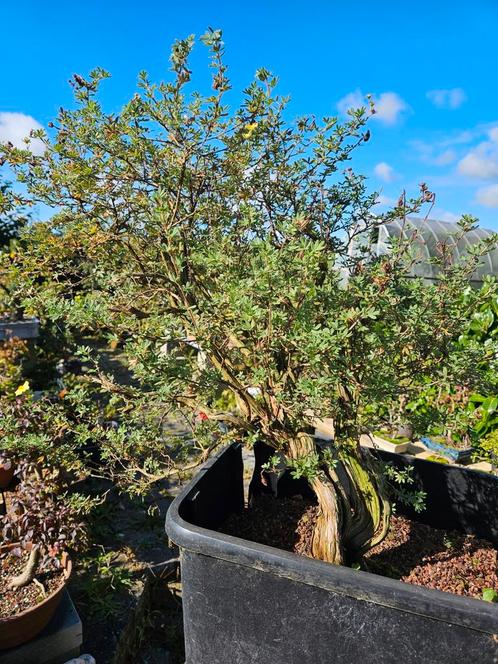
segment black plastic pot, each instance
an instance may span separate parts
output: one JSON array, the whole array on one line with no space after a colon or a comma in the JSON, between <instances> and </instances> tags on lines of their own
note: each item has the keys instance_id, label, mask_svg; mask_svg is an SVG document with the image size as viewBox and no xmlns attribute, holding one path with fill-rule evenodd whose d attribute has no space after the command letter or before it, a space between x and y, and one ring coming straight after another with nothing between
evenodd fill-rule
<instances>
[{"instance_id":1,"label":"black plastic pot","mask_svg":"<svg viewBox=\"0 0 498 664\"><path fill-rule=\"evenodd\" d=\"M442 464L418 458L405 454L397 454L378 450L374 453L380 458L402 469L413 467L413 476L418 486L426 492L425 507L420 514L405 505L397 505L397 512L408 517L436 528L458 530L491 541L498 549L498 476L464 467Z\"/></svg>"},{"instance_id":2,"label":"black plastic pot","mask_svg":"<svg viewBox=\"0 0 498 664\"><path fill-rule=\"evenodd\" d=\"M166 525L168 535L181 549L186 664L441 664L498 663L498 606L476 600L411 585L372 574L318 561L216 532L216 528L233 512L243 509L243 465L240 445L234 444L208 463L175 500L168 511ZM447 524L443 512L456 501L479 500L481 508L497 509L498 483L494 477L471 471L452 477L452 467L419 460L415 468L429 496L425 520L452 528L462 515L461 530L468 530L470 516L480 508L450 508ZM489 538L498 543L498 510L492 516L494 524L483 528ZM411 461L407 458L387 453L380 455L403 465ZM438 484L438 495L435 501L430 496L432 483ZM459 474L466 469L454 468Z\"/></svg>"}]
</instances>

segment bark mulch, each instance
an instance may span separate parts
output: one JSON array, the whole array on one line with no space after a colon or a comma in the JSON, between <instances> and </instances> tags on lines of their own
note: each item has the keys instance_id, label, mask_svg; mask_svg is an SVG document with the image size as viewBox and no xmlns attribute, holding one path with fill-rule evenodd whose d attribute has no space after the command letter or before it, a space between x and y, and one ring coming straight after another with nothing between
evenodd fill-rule
<instances>
[{"instance_id":1,"label":"bark mulch","mask_svg":"<svg viewBox=\"0 0 498 664\"><path fill-rule=\"evenodd\" d=\"M396 515L392 520L391 529L386 539L367 554L365 558L365 570L414 584L470 597L481 598L484 588L491 588L498 592L498 567L497 550L488 541L454 531L446 531L415 522Z\"/></svg>"},{"instance_id":2,"label":"bark mulch","mask_svg":"<svg viewBox=\"0 0 498 664\"><path fill-rule=\"evenodd\" d=\"M389 534L383 542L368 552L363 561L361 569L406 582L474 598L482 598L483 589L491 588L498 592L498 553L491 543L459 532L442 530L409 520L401 516L393 516ZM234 514L221 526L220 532L311 557L311 539L318 512L317 505L299 496L277 499L270 496L261 496L241 514Z\"/></svg>"},{"instance_id":3,"label":"bark mulch","mask_svg":"<svg viewBox=\"0 0 498 664\"><path fill-rule=\"evenodd\" d=\"M218 530L223 533L255 542L304 555L310 555L312 530L318 511L317 505L299 496L275 499L271 496L262 495L255 500L253 504L241 513L231 515Z\"/></svg>"}]
</instances>

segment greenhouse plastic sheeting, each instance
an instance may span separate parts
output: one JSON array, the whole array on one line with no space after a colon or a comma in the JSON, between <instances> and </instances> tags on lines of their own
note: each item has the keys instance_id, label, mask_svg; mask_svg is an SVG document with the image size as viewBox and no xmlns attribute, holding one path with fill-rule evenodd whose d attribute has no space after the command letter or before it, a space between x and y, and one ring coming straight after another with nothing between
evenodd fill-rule
<instances>
[{"instance_id":1,"label":"greenhouse plastic sheeting","mask_svg":"<svg viewBox=\"0 0 498 664\"><path fill-rule=\"evenodd\" d=\"M411 271L412 276L433 280L437 279L438 273L438 266L430 262L431 258L438 255L437 249L438 243L449 242L454 245L453 256L456 263L467 253L469 248L492 235L491 231L481 228L477 228L469 232L457 242L454 236L460 230L456 224L434 220L425 220L412 217L405 220L397 220L381 225L368 235L363 235L352 252L357 254L360 246L367 247L374 256L379 256L389 253L391 244L393 240L414 234L414 264ZM480 284L486 275L498 275L498 249L494 249L481 258L481 263L469 281Z\"/></svg>"}]
</instances>

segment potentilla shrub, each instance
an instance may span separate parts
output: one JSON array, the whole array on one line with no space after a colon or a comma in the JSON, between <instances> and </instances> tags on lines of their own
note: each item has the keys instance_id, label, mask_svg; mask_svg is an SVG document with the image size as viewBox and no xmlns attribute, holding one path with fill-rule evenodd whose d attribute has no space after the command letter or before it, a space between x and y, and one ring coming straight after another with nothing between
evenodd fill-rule
<instances>
[{"instance_id":1,"label":"potentilla shrub","mask_svg":"<svg viewBox=\"0 0 498 664\"><path fill-rule=\"evenodd\" d=\"M61 109L48 134L34 132L47 146L41 157L8 145L2 152L33 200L42 201L58 210L48 222L33 225L23 237L27 247L15 264L24 304L65 325L103 332L122 346L134 379L128 386L118 383L97 364L95 378L119 412L115 432L102 441L101 456L125 472L131 467L130 483L158 479L175 461L162 437L142 437L140 426L150 416L156 424L173 412L182 413L203 453L230 439L264 442L279 452L296 475L305 475L316 494L320 510L313 537L314 556L337 563L361 554L386 536L391 508L380 469L357 441L369 406L400 397L414 399L421 385L451 380L470 389L477 379L478 347L466 354L455 342L466 323L461 294L485 247L476 247L460 264L454 264L450 243L438 247L439 281L429 285L406 277L416 259L417 232L408 228L407 214L430 209L435 197L423 184L414 199L403 194L394 210L380 215L374 206L378 197L349 166L354 151L369 140L368 118L375 110L371 103L350 112L346 121L309 116L292 119L288 100L277 93L277 79L265 69L258 69L254 81L239 95L231 90L220 31L209 31L200 39L208 48L212 70L211 91L204 95L193 88L189 57L195 43L194 37L174 43L171 56L172 74L167 82L153 83L141 72L136 93L119 113L105 111L99 99L100 84L110 75L98 68L87 78L74 75L75 109ZM374 260L366 250L351 251L355 240L397 217L407 222L405 237L393 243L388 254ZM315 419L325 416L334 419L335 440L318 447L312 435ZM463 217L456 234L461 236L475 225L473 218ZM237 406L228 412L219 406L228 393Z\"/></svg>"}]
</instances>

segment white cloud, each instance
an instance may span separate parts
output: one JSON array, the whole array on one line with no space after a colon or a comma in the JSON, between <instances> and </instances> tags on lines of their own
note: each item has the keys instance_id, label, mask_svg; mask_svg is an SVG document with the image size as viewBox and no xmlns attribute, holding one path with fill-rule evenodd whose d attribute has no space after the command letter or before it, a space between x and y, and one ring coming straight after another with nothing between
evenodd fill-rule
<instances>
[{"instance_id":1,"label":"white cloud","mask_svg":"<svg viewBox=\"0 0 498 664\"><path fill-rule=\"evenodd\" d=\"M372 95L375 113L372 118L386 125L391 126L397 123L403 112L408 111L410 106L395 92L384 92L378 95ZM337 107L340 113L346 114L348 109L368 106L365 96L359 89L347 94L337 103Z\"/></svg>"},{"instance_id":2,"label":"white cloud","mask_svg":"<svg viewBox=\"0 0 498 664\"><path fill-rule=\"evenodd\" d=\"M467 99L465 91L461 88L454 88L452 89L439 89L428 91L426 94L427 98L438 108L454 110L460 107Z\"/></svg>"},{"instance_id":3,"label":"white cloud","mask_svg":"<svg viewBox=\"0 0 498 664\"><path fill-rule=\"evenodd\" d=\"M381 94L378 98L374 98L374 106L376 113L374 117L387 125L392 125L397 122L401 113L409 108L407 103L396 93L392 92L386 92Z\"/></svg>"},{"instance_id":4,"label":"white cloud","mask_svg":"<svg viewBox=\"0 0 498 664\"><path fill-rule=\"evenodd\" d=\"M339 100L337 104L338 109L341 114L346 115L349 109L354 109L362 107L367 105L366 100L362 92L358 89L353 92L349 93Z\"/></svg>"},{"instance_id":5,"label":"white cloud","mask_svg":"<svg viewBox=\"0 0 498 664\"><path fill-rule=\"evenodd\" d=\"M476 201L482 205L486 207L494 208L498 208L498 184L494 184L480 189L476 192Z\"/></svg>"},{"instance_id":6,"label":"white cloud","mask_svg":"<svg viewBox=\"0 0 498 664\"><path fill-rule=\"evenodd\" d=\"M443 166L448 165L456 160L457 156L455 151L449 148L433 158L432 163L439 166Z\"/></svg>"},{"instance_id":7,"label":"white cloud","mask_svg":"<svg viewBox=\"0 0 498 664\"><path fill-rule=\"evenodd\" d=\"M462 158L458 164L458 172L462 175L474 178L485 179L492 179L498 176L498 155L494 151L490 150L488 144L482 143Z\"/></svg>"},{"instance_id":8,"label":"white cloud","mask_svg":"<svg viewBox=\"0 0 498 664\"><path fill-rule=\"evenodd\" d=\"M439 208L435 208L431 213L431 217L438 220L452 223L456 223L461 217L455 213Z\"/></svg>"},{"instance_id":9,"label":"white cloud","mask_svg":"<svg viewBox=\"0 0 498 664\"><path fill-rule=\"evenodd\" d=\"M394 181L397 177L397 175L393 168L386 162L379 162L374 168L374 174L379 178L385 182L390 182Z\"/></svg>"},{"instance_id":10,"label":"white cloud","mask_svg":"<svg viewBox=\"0 0 498 664\"><path fill-rule=\"evenodd\" d=\"M432 141L428 140L411 140L409 145L416 157L422 162L433 166L444 167L455 163L456 167L453 171L454 180L452 184L465 184L464 178L487 180L495 180L498 176L498 122L494 122L478 124L471 129L457 132L458 133L446 137L436 133Z\"/></svg>"},{"instance_id":11,"label":"white cloud","mask_svg":"<svg viewBox=\"0 0 498 664\"><path fill-rule=\"evenodd\" d=\"M438 166L446 166L453 162L457 159L457 154L455 150L450 148L445 149L438 143L428 143L424 141L416 140L410 141L410 145L418 154L421 162Z\"/></svg>"},{"instance_id":12,"label":"white cloud","mask_svg":"<svg viewBox=\"0 0 498 664\"><path fill-rule=\"evenodd\" d=\"M413 141L412 145L425 145L432 149L437 148L442 149L453 148L457 148L466 144L472 143L484 137L489 137L492 141L498 139L498 131L493 131L498 129L498 123L495 121L491 123L482 123L477 125L472 128L454 133L447 136L435 135L434 140L430 143L425 143L422 141Z\"/></svg>"},{"instance_id":13,"label":"white cloud","mask_svg":"<svg viewBox=\"0 0 498 664\"><path fill-rule=\"evenodd\" d=\"M482 139L464 154L458 163L458 174L473 178L482 179L496 179L498 176L498 125L494 122L476 127L473 131L474 139Z\"/></svg>"},{"instance_id":14,"label":"white cloud","mask_svg":"<svg viewBox=\"0 0 498 664\"><path fill-rule=\"evenodd\" d=\"M461 145L465 144L470 143L478 137L482 133L478 127L471 130L467 130L461 131L439 142L439 145L442 147Z\"/></svg>"},{"instance_id":15,"label":"white cloud","mask_svg":"<svg viewBox=\"0 0 498 664\"><path fill-rule=\"evenodd\" d=\"M10 141L15 147L26 149L27 146L23 139L29 136L30 131L36 129L41 129L43 126L32 117L23 113L7 112L0 112L0 143L5 143ZM45 148L43 142L38 139L32 139L29 148L33 154L38 155L43 154Z\"/></svg>"}]
</instances>

